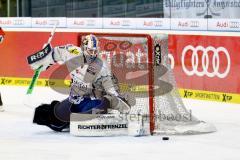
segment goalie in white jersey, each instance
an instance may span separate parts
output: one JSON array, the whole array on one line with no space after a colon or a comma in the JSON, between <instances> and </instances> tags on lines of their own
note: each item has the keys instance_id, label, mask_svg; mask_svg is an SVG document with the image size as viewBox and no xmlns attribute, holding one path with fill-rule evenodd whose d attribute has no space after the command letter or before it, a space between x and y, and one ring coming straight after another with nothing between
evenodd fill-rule
<instances>
[{"instance_id":1,"label":"goalie in white jersey","mask_svg":"<svg viewBox=\"0 0 240 160\"><path fill-rule=\"evenodd\" d=\"M104 114L108 113L109 109L117 110L121 113L130 111L130 106L135 105L135 99L131 98L127 98L128 95L123 96L119 94L119 89L116 78L114 76L111 72L106 62L101 60L98 56L98 40L96 36L91 34L86 36L82 43L82 48L72 45L58 46L54 48L44 57L29 65L35 70L41 66L42 71L46 70L50 65L57 63L65 63L72 79L72 82L69 97L62 102L54 101L50 104L45 104L40 106L36 108L33 122L41 125L45 125L56 131L61 131L69 126L70 115L72 112L79 113L99 113Z\"/></svg>"}]
</instances>

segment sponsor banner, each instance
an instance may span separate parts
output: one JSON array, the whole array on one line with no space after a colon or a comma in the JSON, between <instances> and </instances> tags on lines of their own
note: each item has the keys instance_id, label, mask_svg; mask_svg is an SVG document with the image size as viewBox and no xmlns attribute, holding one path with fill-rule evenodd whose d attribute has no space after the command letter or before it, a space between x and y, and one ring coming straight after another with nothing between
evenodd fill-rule
<instances>
[{"instance_id":1,"label":"sponsor banner","mask_svg":"<svg viewBox=\"0 0 240 160\"><path fill-rule=\"evenodd\" d=\"M137 26L136 24L136 29L162 29L166 30L170 29L170 19L168 18L137 18L135 19Z\"/></svg>"},{"instance_id":2,"label":"sponsor banner","mask_svg":"<svg viewBox=\"0 0 240 160\"><path fill-rule=\"evenodd\" d=\"M164 0L164 17L169 18L169 17L176 18L227 18L240 18L240 0Z\"/></svg>"},{"instance_id":3,"label":"sponsor banner","mask_svg":"<svg viewBox=\"0 0 240 160\"><path fill-rule=\"evenodd\" d=\"M169 18L169 17L174 18L204 18L204 16L208 14L207 9L208 5L207 7L206 1L202 0L190 0L186 1L182 0L164 0L164 17Z\"/></svg>"},{"instance_id":4,"label":"sponsor banner","mask_svg":"<svg viewBox=\"0 0 240 160\"><path fill-rule=\"evenodd\" d=\"M169 35L169 52L173 55L174 59L174 70L177 83L180 88L185 88L197 90L203 90L215 92L235 93L238 94L240 93L240 76L239 72L240 64L240 54L238 54L240 50L240 37L220 36L212 36L178 35Z\"/></svg>"},{"instance_id":5,"label":"sponsor banner","mask_svg":"<svg viewBox=\"0 0 240 160\"><path fill-rule=\"evenodd\" d=\"M236 94L220 92L215 92L199 90L187 89L179 89L180 96L184 98L188 98L202 100L215 101L219 102L236 103L240 104L240 94ZM6 77L0 77L0 86L29 86L30 82L31 82L31 78L26 78ZM38 79L36 83L36 86L41 87L57 87L66 88L69 86L70 86L71 81L69 80L64 80L64 83L62 83L62 80L56 79L52 80L46 79Z\"/></svg>"},{"instance_id":6,"label":"sponsor banner","mask_svg":"<svg viewBox=\"0 0 240 160\"><path fill-rule=\"evenodd\" d=\"M115 28L130 29L136 29L136 20L132 18L103 18L103 28Z\"/></svg>"},{"instance_id":7,"label":"sponsor banner","mask_svg":"<svg viewBox=\"0 0 240 160\"><path fill-rule=\"evenodd\" d=\"M41 28L46 28L50 27L51 29L57 22L57 27L65 27L67 26L66 19L65 17L51 17L49 18L32 18L32 27Z\"/></svg>"},{"instance_id":8,"label":"sponsor banner","mask_svg":"<svg viewBox=\"0 0 240 160\"><path fill-rule=\"evenodd\" d=\"M186 18L171 18L171 29L176 30L207 30L207 19L202 19Z\"/></svg>"},{"instance_id":9,"label":"sponsor banner","mask_svg":"<svg viewBox=\"0 0 240 160\"><path fill-rule=\"evenodd\" d=\"M208 19L208 30L219 31L240 31L240 19Z\"/></svg>"},{"instance_id":10,"label":"sponsor banner","mask_svg":"<svg viewBox=\"0 0 240 160\"><path fill-rule=\"evenodd\" d=\"M214 92L199 90L181 89L179 89L179 94L180 92L181 97L186 98L196 99L201 100L215 101L219 102L236 103L240 104L240 94L236 94L220 92Z\"/></svg>"},{"instance_id":11,"label":"sponsor banner","mask_svg":"<svg viewBox=\"0 0 240 160\"><path fill-rule=\"evenodd\" d=\"M3 27L21 28L24 27L24 28L29 27L31 27L31 19L30 17L26 17L22 18L18 17L14 18L16 17L0 17L0 26Z\"/></svg>"},{"instance_id":12,"label":"sponsor banner","mask_svg":"<svg viewBox=\"0 0 240 160\"><path fill-rule=\"evenodd\" d=\"M43 45L47 42L49 36L52 29L45 32L21 31L5 31L4 42L0 44L0 48L1 58L5 60L0 63L0 77L21 77L28 78L32 77L34 73L31 69L27 62L27 57L41 50ZM60 32L57 28L51 43L52 47L64 45L69 44L78 45L79 42L78 37L79 33L73 32ZM52 67L46 72L42 72L39 78L48 78L57 67L60 67L56 65ZM53 79L58 79L63 76L60 76Z\"/></svg>"},{"instance_id":13,"label":"sponsor banner","mask_svg":"<svg viewBox=\"0 0 240 160\"><path fill-rule=\"evenodd\" d=\"M11 77L0 77L0 87L1 85L6 86L29 86L31 82L32 78L27 78ZM36 86L43 87L60 87L65 88L66 86L70 86L71 81L69 80L54 79L48 80L50 79L38 79L36 83Z\"/></svg>"},{"instance_id":14,"label":"sponsor banner","mask_svg":"<svg viewBox=\"0 0 240 160\"><path fill-rule=\"evenodd\" d=\"M70 28L102 28L102 18L67 18L67 27Z\"/></svg>"},{"instance_id":15,"label":"sponsor banner","mask_svg":"<svg viewBox=\"0 0 240 160\"><path fill-rule=\"evenodd\" d=\"M173 69L178 87L186 89L213 92L236 94L240 94L240 76L239 72L240 64L240 37L222 36L185 35L169 35L169 57L169 61ZM1 53L1 58L5 60L3 63L0 63L0 77L4 78L6 79L0 79L0 85L28 85L34 72L30 68L26 61L26 57L42 49L42 45L45 43L49 36L49 31L43 32L30 32L26 31L22 32L18 31L5 31L5 38L4 43L0 44L0 49ZM79 33L75 32L58 32L58 29L52 41L52 45L53 47L70 43L74 45L79 45ZM56 65L49 68L47 72L42 72L39 79L48 79L59 66ZM28 78L29 82L23 81L11 81L5 77L17 77ZM57 77L53 77L52 79L60 79L66 75L59 75L66 72L62 71ZM141 86L135 90L146 89ZM41 85L46 85L45 81L42 81ZM29 41L23 40L23 33L25 38ZM109 45L110 49L115 46Z\"/></svg>"}]
</instances>

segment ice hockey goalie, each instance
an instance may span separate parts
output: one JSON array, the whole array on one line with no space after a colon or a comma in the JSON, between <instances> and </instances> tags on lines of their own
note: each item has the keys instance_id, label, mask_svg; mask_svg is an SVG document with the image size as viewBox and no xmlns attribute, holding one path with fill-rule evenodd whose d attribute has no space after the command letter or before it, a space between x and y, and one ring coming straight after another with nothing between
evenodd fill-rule
<instances>
[{"instance_id":1,"label":"ice hockey goalie","mask_svg":"<svg viewBox=\"0 0 240 160\"><path fill-rule=\"evenodd\" d=\"M70 113L104 114L115 111L121 113L125 113L129 112L131 106L135 105L135 98L128 95L121 95L116 77L111 72L106 62L98 57L98 38L91 34L86 36L82 43L81 47L70 45L58 46L50 49L48 53L44 56L36 56L32 55L34 62L28 63L34 71L41 66L42 71L47 70L52 65L58 63L64 63L67 67L72 80L69 97L61 102L57 101L54 101L50 104L44 104L36 107L33 122L41 125L45 125L56 131L62 131L69 128Z\"/></svg>"}]
</instances>

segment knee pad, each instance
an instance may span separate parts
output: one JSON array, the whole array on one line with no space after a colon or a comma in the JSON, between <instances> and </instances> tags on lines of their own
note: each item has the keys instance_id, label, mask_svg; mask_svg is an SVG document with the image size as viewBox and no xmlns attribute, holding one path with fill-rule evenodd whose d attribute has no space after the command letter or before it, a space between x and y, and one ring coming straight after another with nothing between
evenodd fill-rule
<instances>
[{"instance_id":1,"label":"knee pad","mask_svg":"<svg viewBox=\"0 0 240 160\"><path fill-rule=\"evenodd\" d=\"M103 100L102 98L101 103L92 109L91 114L107 114L108 112L108 108L110 108L110 102L107 98L103 97Z\"/></svg>"},{"instance_id":2,"label":"knee pad","mask_svg":"<svg viewBox=\"0 0 240 160\"><path fill-rule=\"evenodd\" d=\"M104 97L103 99L99 100L91 100L89 97L88 99L84 99L84 101L83 101L78 105L72 105L71 110L72 113L76 113L89 114L106 114L107 112L108 107L109 109L110 103L108 99Z\"/></svg>"},{"instance_id":3,"label":"knee pad","mask_svg":"<svg viewBox=\"0 0 240 160\"><path fill-rule=\"evenodd\" d=\"M107 114L108 112L109 107L110 109L110 102L107 98L103 97L102 102L97 108L102 108L102 112L99 114Z\"/></svg>"}]
</instances>

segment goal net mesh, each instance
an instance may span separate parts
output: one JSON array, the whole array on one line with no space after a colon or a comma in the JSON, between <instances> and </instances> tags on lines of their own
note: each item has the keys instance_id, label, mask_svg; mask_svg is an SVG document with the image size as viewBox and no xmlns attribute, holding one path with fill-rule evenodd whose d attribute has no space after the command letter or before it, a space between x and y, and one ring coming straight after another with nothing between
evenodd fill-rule
<instances>
[{"instance_id":1,"label":"goal net mesh","mask_svg":"<svg viewBox=\"0 0 240 160\"><path fill-rule=\"evenodd\" d=\"M120 91L122 94L127 93L131 98L136 100L136 104L131 107L130 114L140 114L144 116L144 123L149 125L144 125L153 133L158 134L193 134L211 132L217 130L212 125L199 120L192 115L191 111L187 110L183 103L178 91L175 80L174 75L169 63L168 50L168 36L163 34L153 34L149 35L145 34L112 34L95 33L99 41L100 52L99 56L103 59L107 61L112 71L117 78L120 87ZM80 40L88 33L82 33Z\"/></svg>"}]
</instances>

